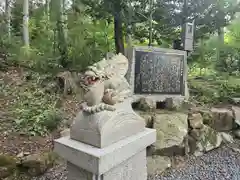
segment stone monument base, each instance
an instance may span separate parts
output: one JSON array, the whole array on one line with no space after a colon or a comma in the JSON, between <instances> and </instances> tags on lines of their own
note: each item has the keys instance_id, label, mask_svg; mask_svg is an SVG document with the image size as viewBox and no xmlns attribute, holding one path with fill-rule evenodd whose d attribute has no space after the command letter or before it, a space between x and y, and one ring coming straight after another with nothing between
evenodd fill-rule
<instances>
[{"instance_id":1,"label":"stone monument base","mask_svg":"<svg viewBox=\"0 0 240 180\"><path fill-rule=\"evenodd\" d=\"M156 130L147 128L143 131L129 137L112 144L106 147L102 148L95 147L72 139L68 136L67 137L63 137L55 141L55 151L62 157L67 160L68 180L147 180L146 153L146 147L152 144L156 141Z\"/></svg>"},{"instance_id":2,"label":"stone monument base","mask_svg":"<svg viewBox=\"0 0 240 180\"><path fill-rule=\"evenodd\" d=\"M120 164L120 165L101 175L97 175L80 168L69 162L67 162L68 180L147 180L146 154L146 150L143 150L143 151L135 155L129 159Z\"/></svg>"}]
</instances>

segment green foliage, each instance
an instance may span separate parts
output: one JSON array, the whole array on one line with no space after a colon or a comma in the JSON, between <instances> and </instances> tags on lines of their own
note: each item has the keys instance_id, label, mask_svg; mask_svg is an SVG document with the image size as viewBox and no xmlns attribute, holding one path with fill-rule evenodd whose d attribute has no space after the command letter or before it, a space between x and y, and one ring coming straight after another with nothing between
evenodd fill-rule
<instances>
[{"instance_id":1,"label":"green foliage","mask_svg":"<svg viewBox=\"0 0 240 180\"><path fill-rule=\"evenodd\" d=\"M172 41L180 37L181 30L180 27L187 21L191 21L194 17L196 26L195 36L196 48L188 60L191 75L206 75L200 79L190 78L190 87L194 96L200 101L206 103L216 103L220 101L228 101L230 97L236 96L240 95L238 78L230 79L232 78L219 76L219 71L234 75L240 74L240 22L231 22L235 17L235 13L239 11L239 3L235 0L189 0L187 11L183 9L184 0L164 0L154 1L153 7L149 8L149 0L101 0L97 1L93 0L75 0L73 5L61 10L59 0L55 1L51 1L50 10L48 13L45 4L30 1L29 23L30 47L23 46L22 39L22 22L23 0L18 0L13 2L11 12L11 40L10 42L5 30L0 29L2 35L0 39L0 52L8 54L7 62L19 65L29 67L42 73L56 73L64 69L73 69L79 71L83 70L87 66L102 59L108 51L114 51L115 47L114 18L118 17L122 20L123 30L122 34L125 35L131 34L133 45L148 45L150 37L149 32L151 22L152 24L152 45L162 47L171 48ZM6 96L14 95L16 102L12 108L16 118L16 129L21 129L32 134L44 134L56 128L62 120L61 116L56 104L59 100L59 96L55 94L47 94L39 85L39 81L31 81L29 85L31 88L16 86L16 87L1 85L1 87ZM219 44L219 38L213 33L228 25L225 35L225 44ZM41 74L36 74L33 79L41 81ZM4 26L4 17L0 16L2 25Z\"/></svg>"},{"instance_id":2,"label":"green foliage","mask_svg":"<svg viewBox=\"0 0 240 180\"><path fill-rule=\"evenodd\" d=\"M46 78L37 74L33 74L32 80L30 81L18 82L21 84L18 86L7 84L8 85L2 84L1 87L1 91L4 95L4 97L11 97L15 102L11 108L13 114L16 119L16 129L20 131L34 135L38 134L43 135L56 129L61 122L63 118L60 110L58 109L57 104L60 98L57 94L49 94L45 92L45 89L40 86L41 82Z\"/></svg>"},{"instance_id":3,"label":"green foliage","mask_svg":"<svg viewBox=\"0 0 240 180\"><path fill-rule=\"evenodd\" d=\"M219 74L215 74L217 75L212 75L200 77L196 78L197 77L191 77L189 80L189 86L191 95L200 102L208 104L217 104L221 102L226 103L230 103L233 97L239 97L240 95L240 78L226 75L223 76Z\"/></svg>"},{"instance_id":4,"label":"green foliage","mask_svg":"<svg viewBox=\"0 0 240 180\"><path fill-rule=\"evenodd\" d=\"M114 50L113 25L108 23L104 20L100 20L92 22L91 18L86 15L78 16L73 13L71 9L67 12L67 17L68 21L67 28L61 25L67 22L62 22L53 17L50 22L45 12L45 9L41 8L35 9L31 14L29 22L30 43L30 47L23 47L21 38L21 34L17 33L12 38L11 46L6 49L9 55L9 62L13 62L16 64L24 65L43 72L56 72L63 68L75 69L80 71L90 64L98 61L105 56L106 52ZM18 4L16 4L13 9L13 17L15 17L13 23L14 32L22 30L14 27L22 24L21 20L17 18L20 12L17 10ZM7 40L2 41L3 46L7 46ZM67 39L63 38L65 32L67 35Z\"/></svg>"}]
</instances>

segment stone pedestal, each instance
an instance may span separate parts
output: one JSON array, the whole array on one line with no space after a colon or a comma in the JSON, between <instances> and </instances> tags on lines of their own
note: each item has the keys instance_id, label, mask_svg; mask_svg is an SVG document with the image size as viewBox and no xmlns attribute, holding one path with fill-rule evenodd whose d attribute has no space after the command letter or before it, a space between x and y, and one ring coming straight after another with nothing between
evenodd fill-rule
<instances>
[{"instance_id":1,"label":"stone pedestal","mask_svg":"<svg viewBox=\"0 0 240 180\"><path fill-rule=\"evenodd\" d=\"M152 144L156 141L156 131L153 129L149 129L145 128L145 121L133 111L129 102L126 102L116 105L116 111L110 112L109 110L94 114L88 114L80 112L76 118L70 129L70 136L66 136L56 140L55 143L55 151L67 161L68 180L147 180L146 153L146 147Z\"/></svg>"}]
</instances>

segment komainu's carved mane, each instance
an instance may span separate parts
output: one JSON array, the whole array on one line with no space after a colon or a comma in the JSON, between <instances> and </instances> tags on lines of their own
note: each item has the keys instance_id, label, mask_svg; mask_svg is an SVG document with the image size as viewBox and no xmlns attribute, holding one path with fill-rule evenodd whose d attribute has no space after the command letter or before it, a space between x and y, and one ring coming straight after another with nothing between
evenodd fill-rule
<instances>
[{"instance_id":1,"label":"komainu's carved mane","mask_svg":"<svg viewBox=\"0 0 240 180\"><path fill-rule=\"evenodd\" d=\"M85 91L83 109L83 111L90 113L94 113L99 112L105 110L109 111L113 111L116 109L112 106L115 104L121 102L130 95L130 90L129 85L126 80L125 76L128 70L128 60L125 56L120 53L120 54L114 56L110 59L107 60L105 59L88 67L84 74L81 85Z\"/></svg>"}]
</instances>

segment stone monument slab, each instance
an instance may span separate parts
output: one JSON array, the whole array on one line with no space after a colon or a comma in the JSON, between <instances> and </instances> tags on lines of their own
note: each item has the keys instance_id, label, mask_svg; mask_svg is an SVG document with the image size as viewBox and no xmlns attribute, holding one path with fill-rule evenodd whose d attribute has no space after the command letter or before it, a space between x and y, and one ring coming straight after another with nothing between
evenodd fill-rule
<instances>
[{"instance_id":1,"label":"stone monument slab","mask_svg":"<svg viewBox=\"0 0 240 180\"><path fill-rule=\"evenodd\" d=\"M128 81L132 88L132 92L135 97L143 96L146 97L146 96L155 100L162 100L168 97L180 97L184 98L187 94L187 59L186 61L187 56L186 52L178 50L161 48L151 47L133 47L130 49L128 49L129 68L126 77Z\"/></svg>"}]
</instances>

